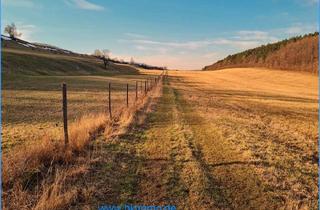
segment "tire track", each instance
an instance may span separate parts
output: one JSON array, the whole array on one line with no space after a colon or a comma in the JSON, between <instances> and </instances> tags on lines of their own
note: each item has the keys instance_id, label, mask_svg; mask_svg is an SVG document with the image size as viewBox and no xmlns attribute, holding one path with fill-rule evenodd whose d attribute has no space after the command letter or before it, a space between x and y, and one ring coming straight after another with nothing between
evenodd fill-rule
<instances>
[{"instance_id":1,"label":"tire track","mask_svg":"<svg viewBox=\"0 0 320 210\"><path fill-rule=\"evenodd\" d=\"M143 178L140 183L140 192L148 192L138 196L140 201L149 204L175 204L178 209L225 209L228 203L221 189L215 183L217 182L210 173L209 168L203 159L201 150L195 144L194 136L188 125L184 123L175 92L173 88L167 83L164 88L164 94L157 111L153 114L152 131L146 131L147 137L146 143L140 153L149 154L163 154L159 156L151 155L145 159L154 160L144 164L141 175ZM163 149L159 144L166 145ZM160 128L155 125L163 125ZM153 147L154 143L158 145Z\"/></svg>"}]
</instances>

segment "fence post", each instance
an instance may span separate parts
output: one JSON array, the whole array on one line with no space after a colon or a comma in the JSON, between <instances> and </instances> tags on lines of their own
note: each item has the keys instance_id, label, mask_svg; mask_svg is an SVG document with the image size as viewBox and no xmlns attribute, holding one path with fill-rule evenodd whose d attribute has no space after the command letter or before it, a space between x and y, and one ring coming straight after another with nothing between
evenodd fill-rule
<instances>
[{"instance_id":1,"label":"fence post","mask_svg":"<svg viewBox=\"0 0 320 210\"><path fill-rule=\"evenodd\" d=\"M148 93L150 90L150 85L151 87L150 80L150 79L147 80L148 86Z\"/></svg>"},{"instance_id":2,"label":"fence post","mask_svg":"<svg viewBox=\"0 0 320 210\"><path fill-rule=\"evenodd\" d=\"M63 119L64 129L64 133L65 147L67 147L69 143L68 132L68 124L67 107L67 86L64 82L62 85L62 90L63 104L62 109L63 107Z\"/></svg>"},{"instance_id":3,"label":"fence post","mask_svg":"<svg viewBox=\"0 0 320 210\"><path fill-rule=\"evenodd\" d=\"M129 96L128 94L129 90L129 86L127 82L126 91L126 103L128 108L129 104Z\"/></svg>"},{"instance_id":4,"label":"fence post","mask_svg":"<svg viewBox=\"0 0 320 210\"><path fill-rule=\"evenodd\" d=\"M138 81L136 81L136 101L138 98Z\"/></svg>"},{"instance_id":5,"label":"fence post","mask_svg":"<svg viewBox=\"0 0 320 210\"><path fill-rule=\"evenodd\" d=\"M147 81L145 79L145 95L147 92Z\"/></svg>"},{"instance_id":6,"label":"fence post","mask_svg":"<svg viewBox=\"0 0 320 210\"><path fill-rule=\"evenodd\" d=\"M109 116L111 120L112 117L111 102L111 83L109 83L108 94L109 92L108 97L108 104Z\"/></svg>"},{"instance_id":7,"label":"fence post","mask_svg":"<svg viewBox=\"0 0 320 210\"><path fill-rule=\"evenodd\" d=\"M148 91L149 86L149 82L147 78L146 80L146 90L148 93L149 89Z\"/></svg>"},{"instance_id":8,"label":"fence post","mask_svg":"<svg viewBox=\"0 0 320 210\"><path fill-rule=\"evenodd\" d=\"M141 96L142 94L143 96L143 81L140 81Z\"/></svg>"}]
</instances>

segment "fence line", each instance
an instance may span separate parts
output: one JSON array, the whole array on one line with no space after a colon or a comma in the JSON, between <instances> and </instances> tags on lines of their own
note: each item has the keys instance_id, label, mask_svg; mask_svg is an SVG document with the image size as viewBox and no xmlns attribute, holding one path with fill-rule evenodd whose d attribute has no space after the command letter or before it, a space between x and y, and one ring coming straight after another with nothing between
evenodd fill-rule
<instances>
[{"instance_id":1,"label":"fence line","mask_svg":"<svg viewBox=\"0 0 320 210\"><path fill-rule=\"evenodd\" d=\"M62 83L62 104L63 120L64 136L65 146L67 147L69 143L68 128L68 120L67 99L67 85L66 83ZM148 79L144 80L144 95L143 92L143 81L139 81L142 83L140 83L141 97L146 97L148 92L150 91L166 78L167 74L167 70L166 72L163 71L160 75L156 76L153 81L153 79ZM108 87L108 108L109 118L112 119L112 102L111 97L112 91L111 86L111 82L109 82ZM129 83L127 83L126 86L126 106L128 109L129 105ZM138 81L136 81L135 88L135 101L139 100L138 99Z\"/></svg>"}]
</instances>

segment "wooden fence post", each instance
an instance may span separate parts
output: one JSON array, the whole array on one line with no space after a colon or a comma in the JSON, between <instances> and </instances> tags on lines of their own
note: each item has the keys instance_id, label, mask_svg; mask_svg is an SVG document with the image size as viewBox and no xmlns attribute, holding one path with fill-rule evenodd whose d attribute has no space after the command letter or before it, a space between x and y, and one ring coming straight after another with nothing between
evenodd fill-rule
<instances>
[{"instance_id":1,"label":"wooden fence post","mask_svg":"<svg viewBox=\"0 0 320 210\"><path fill-rule=\"evenodd\" d=\"M67 147L69 143L68 132L68 124L67 107L67 86L64 82L62 85L62 89L63 105L62 107L63 111L63 119L64 129L64 133L65 147Z\"/></svg>"},{"instance_id":2,"label":"wooden fence post","mask_svg":"<svg viewBox=\"0 0 320 210\"><path fill-rule=\"evenodd\" d=\"M110 120L112 118L112 114L111 103L111 83L109 83L108 94L109 92L108 97L108 106L109 114Z\"/></svg>"},{"instance_id":3,"label":"wooden fence post","mask_svg":"<svg viewBox=\"0 0 320 210\"><path fill-rule=\"evenodd\" d=\"M136 81L136 98L135 98L137 101L138 97L138 81Z\"/></svg>"},{"instance_id":4,"label":"wooden fence post","mask_svg":"<svg viewBox=\"0 0 320 210\"><path fill-rule=\"evenodd\" d=\"M143 95L143 81L140 81L140 85L141 95Z\"/></svg>"},{"instance_id":5,"label":"wooden fence post","mask_svg":"<svg viewBox=\"0 0 320 210\"><path fill-rule=\"evenodd\" d=\"M147 92L147 81L145 79L145 95Z\"/></svg>"},{"instance_id":6,"label":"wooden fence post","mask_svg":"<svg viewBox=\"0 0 320 210\"><path fill-rule=\"evenodd\" d=\"M151 87L150 79L146 80L148 81L148 91L150 91Z\"/></svg>"},{"instance_id":7,"label":"wooden fence post","mask_svg":"<svg viewBox=\"0 0 320 210\"><path fill-rule=\"evenodd\" d=\"M129 96L128 91L129 93L129 86L127 82L126 91L126 103L128 108L129 104Z\"/></svg>"}]
</instances>

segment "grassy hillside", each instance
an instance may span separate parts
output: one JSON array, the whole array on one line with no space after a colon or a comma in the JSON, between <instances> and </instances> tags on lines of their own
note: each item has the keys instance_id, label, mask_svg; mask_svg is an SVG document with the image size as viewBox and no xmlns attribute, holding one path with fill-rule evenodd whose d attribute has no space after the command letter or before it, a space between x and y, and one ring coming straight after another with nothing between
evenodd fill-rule
<instances>
[{"instance_id":1,"label":"grassy hillside","mask_svg":"<svg viewBox=\"0 0 320 210\"><path fill-rule=\"evenodd\" d=\"M28 76L51 75L59 76L68 75L103 75L107 76L123 74L136 74L138 73L137 69L128 65L121 65L110 63L106 70L102 61L92 56L74 53L64 50L56 50L57 48L51 48L54 50L47 50L49 48L31 47L26 44L10 40L2 40L2 75L5 80L12 77L23 76L30 75Z\"/></svg>"},{"instance_id":2,"label":"grassy hillside","mask_svg":"<svg viewBox=\"0 0 320 210\"><path fill-rule=\"evenodd\" d=\"M91 56L79 54L52 46L29 43L22 40L15 41L2 39L2 94L3 98L2 109L2 117L3 131L2 135L3 143L3 148L10 148L14 145L38 139L45 134L54 136L61 133L61 83L65 82L68 86L69 106L70 110L68 114L71 122L89 113L99 113L105 111L107 102L107 91L108 83L112 82L113 100L115 107L120 107L125 99L126 84L129 84L130 103L134 101L136 81L143 81L148 78L152 78L160 72L158 71L143 71L129 65L109 63L106 69L101 60Z\"/></svg>"},{"instance_id":3,"label":"grassy hillside","mask_svg":"<svg viewBox=\"0 0 320 210\"><path fill-rule=\"evenodd\" d=\"M260 67L282 69L291 70L306 71L308 72L317 73L318 65L318 32L314 33L296 37L271 44L263 45L262 46L232 55L230 55L224 59L217 62L211 65L204 67L203 70L214 70L227 68L244 67Z\"/></svg>"}]
</instances>

